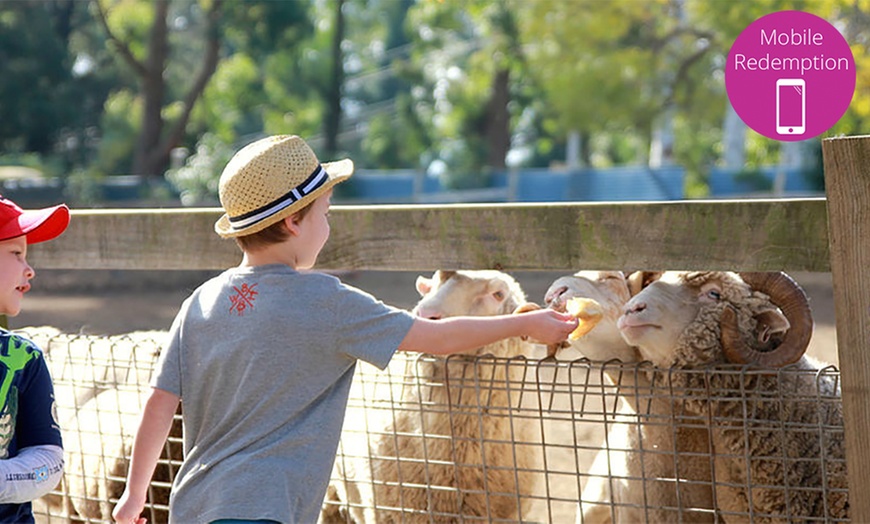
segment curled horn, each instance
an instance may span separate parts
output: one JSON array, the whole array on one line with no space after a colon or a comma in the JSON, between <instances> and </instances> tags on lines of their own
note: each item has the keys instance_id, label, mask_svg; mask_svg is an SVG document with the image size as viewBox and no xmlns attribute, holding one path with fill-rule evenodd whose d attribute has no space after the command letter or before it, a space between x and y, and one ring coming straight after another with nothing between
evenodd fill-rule
<instances>
[{"instance_id":1,"label":"curled horn","mask_svg":"<svg viewBox=\"0 0 870 524\"><path fill-rule=\"evenodd\" d=\"M813 322L808 299L802 288L790 277L784 273L740 273L740 277L754 290L767 294L773 303L778 306L788 321L790 326L781 343L770 351L758 351L747 344L741 334L737 322L737 315L733 307L728 307L723 311L721 319L721 334L724 354L730 362L741 364L753 363L762 367L781 367L798 361L805 352L812 334Z\"/></svg>"}]
</instances>

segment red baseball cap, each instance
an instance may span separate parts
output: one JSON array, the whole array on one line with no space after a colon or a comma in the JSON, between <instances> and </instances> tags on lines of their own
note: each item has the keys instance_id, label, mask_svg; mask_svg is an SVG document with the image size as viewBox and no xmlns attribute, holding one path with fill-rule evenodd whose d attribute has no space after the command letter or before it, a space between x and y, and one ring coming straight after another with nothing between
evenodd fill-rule
<instances>
[{"instance_id":1,"label":"red baseball cap","mask_svg":"<svg viewBox=\"0 0 870 524\"><path fill-rule=\"evenodd\" d=\"M63 204L47 208L32 210L24 210L10 200L0 196L0 242L25 235L28 245L53 239L60 235L67 228L70 218L69 208Z\"/></svg>"}]
</instances>

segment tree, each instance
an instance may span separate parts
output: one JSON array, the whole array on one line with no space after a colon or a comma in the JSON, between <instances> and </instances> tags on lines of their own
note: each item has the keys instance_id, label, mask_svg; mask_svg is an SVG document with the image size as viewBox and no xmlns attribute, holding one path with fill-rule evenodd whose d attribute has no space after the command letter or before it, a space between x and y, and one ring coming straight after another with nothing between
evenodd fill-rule
<instances>
[{"instance_id":1,"label":"tree","mask_svg":"<svg viewBox=\"0 0 870 524\"><path fill-rule=\"evenodd\" d=\"M849 109L844 116L829 132L829 136L835 136L841 134L864 134L870 123L870 0L839 0L826 6L832 10L829 20L838 22L846 39L851 45L857 75L856 82L856 92Z\"/></svg>"},{"instance_id":2,"label":"tree","mask_svg":"<svg viewBox=\"0 0 870 524\"><path fill-rule=\"evenodd\" d=\"M343 114L342 147L356 156L360 165L375 168L419 168L431 141L430 125L415 109L421 98L428 100L428 93L422 87L426 82L411 61L412 44L409 37L408 14L415 0L352 0L345 3L347 19L353 22L346 27L344 61L347 70L343 87L343 100L349 110Z\"/></svg>"},{"instance_id":3,"label":"tree","mask_svg":"<svg viewBox=\"0 0 870 524\"><path fill-rule=\"evenodd\" d=\"M3 73L0 77L0 146L7 151L32 152L51 155L58 147L58 143L66 136L78 136L85 127L95 124L92 115L105 99L105 90L91 81L89 77L74 72L75 55L69 48L72 33L83 20L83 13L73 0L46 0L23 2L0 2L0 61L3 65Z\"/></svg>"},{"instance_id":4,"label":"tree","mask_svg":"<svg viewBox=\"0 0 870 524\"><path fill-rule=\"evenodd\" d=\"M583 141L587 148L594 134L630 129L644 137L644 142L649 143L655 127L661 123L660 117L681 103L680 97L693 91L703 79L701 63L709 56L710 44L717 36L706 28L698 26L685 16L682 2L663 0L640 2L617 0L610 2L579 0L567 3L556 0L542 0L537 2L517 3L522 12L519 17L533 75L546 92L550 106L558 116L558 123L563 132L577 130L590 139ZM585 149L582 156L589 162L591 151Z\"/></svg>"},{"instance_id":5,"label":"tree","mask_svg":"<svg viewBox=\"0 0 870 524\"><path fill-rule=\"evenodd\" d=\"M309 137L320 130L323 119L323 103L328 69L323 54L329 43L320 40L324 34L315 32L308 10L309 2L265 1L227 2L224 9L223 41L224 55L193 114L189 132L193 137L212 132L229 144L243 137L288 133Z\"/></svg>"},{"instance_id":6,"label":"tree","mask_svg":"<svg viewBox=\"0 0 870 524\"><path fill-rule=\"evenodd\" d=\"M338 142L339 128L341 123L342 109L341 100L344 81L344 64L342 46L345 35L345 19L343 11L345 0L335 0L335 14L330 57L332 66L328 90L326 94L326 110L324 126L326 141L325 154L330 157L336 156L338 152Z\"/></svg>"},{"instance_id":7,"label":"tree","mask_svg":"<svg viewBox=\"0 0 870 524\"><path fill-rule=\"evenodd\" d=\"M413 29L411 62L422 85L417 90L422 93L431 93L430 98L419 97L414 106L422 122L431 122L432 148L430 155L445 165L449 183L461 186L484 184L489 171L504 169L516 125L529 103L521 94L528 88L523 47L516 21L514 4L508 0L462 2L454 0L439 2L419 2L409 11L409 28Z\"/></svg>"},{"instance_id":8,"label":"tree","mask_svg":"<svg viewBox=\"0 0 870 524\"><path fill-rule=\"evenodd\" d=\"M150 28L145 49L137 52L136 42L122 37L110 21L112 15L100 0L93 3L99 21L118 55L138 78L143 105L141 128L136 144L133 165L133 173L154 176L161 176L169 164L171 151L181 143L192 111L217 67L221 42L221 20L223 13L223 0L212 0L206 5L203 37L205 45L199 70L181 101L180 113L173 122L167 122L164 117L167 89L165 73L170 52L168 18L170 11L170 0L154 0Z\"/></svg>"}]
</instances>

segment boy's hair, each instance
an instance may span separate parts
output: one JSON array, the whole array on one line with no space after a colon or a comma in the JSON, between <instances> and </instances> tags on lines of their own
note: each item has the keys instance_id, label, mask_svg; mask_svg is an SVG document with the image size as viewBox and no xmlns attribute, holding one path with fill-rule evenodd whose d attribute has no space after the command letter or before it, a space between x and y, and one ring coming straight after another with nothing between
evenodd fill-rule
<instances>
[{"instance_id":1,"label":"boy's hair","mask_svg":"<svg viewBox=\"0 0 870 524\"><path fill-rule=\"evenodd\" d=\"M280 243L284 241L289 237L290 233L284 225L284 221L281 220L265 228L252 234L235 237L236 244L245 252L263 249L271 245ZM291 215L291 219L298 221L303 220L310 210L314 202L312 201Z\"/></svg>"}]
</instances>

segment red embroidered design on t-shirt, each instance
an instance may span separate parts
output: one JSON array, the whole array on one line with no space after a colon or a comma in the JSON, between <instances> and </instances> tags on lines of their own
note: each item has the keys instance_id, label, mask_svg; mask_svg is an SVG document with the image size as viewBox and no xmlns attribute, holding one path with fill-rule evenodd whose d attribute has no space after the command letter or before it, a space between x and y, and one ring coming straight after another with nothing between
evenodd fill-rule
<instances>
[{"instance_id":1,"label":"red embroidered design on t-shirt","mask_svg":"<svg viewBox=\"0 0 870 524\"><path fill-rule=\"evenodd\" d=\"M245 313L248 307L253 308L255 298L258 293L254 288L258 285L256 283L251 285L246 283L239 287L233 286L233 288L236 292L236 294L230 296L231 306L229 311L241 316Z\"/></svg>"}]
</instances>

